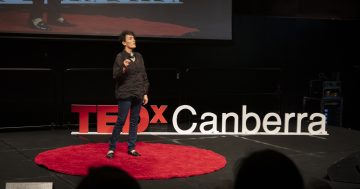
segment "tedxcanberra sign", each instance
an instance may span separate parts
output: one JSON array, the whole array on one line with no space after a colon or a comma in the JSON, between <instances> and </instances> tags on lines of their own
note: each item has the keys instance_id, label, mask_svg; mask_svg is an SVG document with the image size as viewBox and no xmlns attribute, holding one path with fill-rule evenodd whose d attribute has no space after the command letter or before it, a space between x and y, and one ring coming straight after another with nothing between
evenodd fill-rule
<instances>
[{"instance_id":1,"label":"tedxcanberra sign","mask_svg":"<svg viewBox=\"0 0 360 189\"><path fill-rule=\"evenodd\" d=\"M247 106L243 104L241 113L230 112L226 113L222 113L219 116L211 112L206 112L201 114L200 121L190 123L190 127L186 129L180 128L178 121L178 116L182 114L190 114L197 117L198 113L191 105L182 105L176 108L172 115L171 124L176 132L146 132L149 125L159 123L168 123L168 119L164 116L164 112L167 111L167 105L151 105L149 110L144 107L141 108L138 129L138 134L152 134L199 135L267 135L328 135L326 128L326 118L324 114L318 113L313 113L310 115L307 113L285 113L282 117L277 113L273 112L267 113L264 117L260 117L257 113L247 111ZM72 132L72 134L110 134L116 121L118 109L118 105L83 105L73 104L70 110L74 113L78 113L79 117L79 132ZM96 114L97 121L96 132L89 132L89 114ZM123 133L128 133L130 124L129 114L123 128ZM255 125L248 126L249 120L255 120ZM297 122L295 126L290 126L290 121ZM232 124L227 124L228 119L234 120ZM149 111L154 114L150 120ZM226 132L231 127L233 132ZM222 125L218 126L219 122ZM194 132L198 130L201 132Z\"/></svg>"}]
</instances>

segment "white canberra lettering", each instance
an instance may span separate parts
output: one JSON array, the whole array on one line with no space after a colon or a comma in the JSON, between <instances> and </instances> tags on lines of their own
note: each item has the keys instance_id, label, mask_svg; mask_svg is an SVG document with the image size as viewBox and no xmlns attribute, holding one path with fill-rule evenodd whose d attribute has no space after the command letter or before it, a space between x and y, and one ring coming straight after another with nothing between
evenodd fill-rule
<instances>
[{"instance_id":1,"label":"white canberra lettering","mask_svg":"<svg viewBox=\"0 0 360 189\"><path fill-rule=\"evenodd\" d=\"M217 126L218 122L218 118L216 114L210 112L206 112L201 115L201 120L210 119L210 121L204 121L200 124L199 129L201 133L206 134L246 134L251 135L257 134L280 135L326 135L328 134L325 128L326 122L326 118L324 114L318 113L314 113L309 116L309 123L307 126L307 131L302 131L301 127L303 123L304 118L308 118L308 113L284 113L284 121L282 121L280 115L276 113L272 112L266 114L262 120L259 115L253 112L247 112L247 106L243 104L242 108L241 121L242 126L241 128L241 132L239 132L239 115L233 112L227 113L222 113L221 118L221 131L219 131ZM179 127L178 122L178 115L184 110L190 111L193 116L198 115L195 109L189 105L181 105L175 110L172 118L172 122L175 129L179 134L190 134L194 132L198 124L199 123L193 122L189 129L184 130ZM234 122L234 132L226 132L227 128L226 122L228 118L233 118ZM293 119L296 123L296 130L292 132L289 131L289 122ZM249 118L254 119L255 121L255 126L250 129L247 124ZM262 122L262 128L264 132L260 132L261 126ZM281 127L283 124L283 132ZM271 126L271 129L268 127Z\"/></svg>"}]
</instances>

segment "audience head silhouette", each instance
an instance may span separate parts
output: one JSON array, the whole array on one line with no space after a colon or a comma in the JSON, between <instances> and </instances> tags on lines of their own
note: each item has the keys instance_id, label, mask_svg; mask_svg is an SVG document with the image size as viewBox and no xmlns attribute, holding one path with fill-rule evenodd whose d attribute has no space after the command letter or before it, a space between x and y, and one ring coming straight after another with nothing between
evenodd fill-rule
<instances>
[{"instance_id":1,"label":"audience head silhouette","mask_svg":"<svg viewBox=\"0 0 360 189\"><path fill-rule=\"evenodd\" d=\"M254 152L244 159L239 161L236 168L235 188L247 189L248 188L272 188L281 189L285 188L288 189L304 189L304 184L303 179L298 169L291 159L279 152L271 150L261 150L263 151Z\"/></svg>"},{"instance_id":2,"label":"audience head silhouette","mask_svg":"<svg viewBox=\"0 0 360 189\"><path fill-rule=\"evenodd\" d=\"M118 168L114 167L110 167L104 166L105 167L91 168L89 170L89 174L82 179L82 180L77 187L77 189L87 189L114 188L135 189L140 189L140 186L136 179L134 178L126 172Z\"/></svg>"}]
</instances>

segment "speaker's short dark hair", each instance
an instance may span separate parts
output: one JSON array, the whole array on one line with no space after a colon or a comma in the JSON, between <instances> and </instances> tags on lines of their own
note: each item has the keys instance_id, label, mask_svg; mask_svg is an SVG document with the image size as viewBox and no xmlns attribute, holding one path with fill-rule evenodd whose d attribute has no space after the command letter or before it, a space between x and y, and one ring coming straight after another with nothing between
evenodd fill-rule
<instances>
[{"instance_id":1,"label":"speaker's short dark hair","mask_svg":"<svg viewBox=\"0 0 360 189\"><path fill-rule=\"evenodd\" d=\"M122 32L121 33L119 36L119 38L120 42L121 42L125 41L126 37L126 35L131 35L135 37L135 35L133 31L125 30Z\"/></svg>"}]
</instances>

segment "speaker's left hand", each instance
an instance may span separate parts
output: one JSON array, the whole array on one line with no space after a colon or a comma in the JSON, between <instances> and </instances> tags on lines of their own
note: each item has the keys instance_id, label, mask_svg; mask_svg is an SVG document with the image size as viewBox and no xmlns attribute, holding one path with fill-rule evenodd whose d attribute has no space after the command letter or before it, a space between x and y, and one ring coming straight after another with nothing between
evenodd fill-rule
<instances>
[{"instance_id":1,"label":"speaker's left hand","mask_svg":"<svg viewBox=\"0 0 360 189\"><path fill-rule=\"evenodd\" d=\"M146 105L148 102L148 96L146 95L144 95L143 101L143 105Z\"/></svg>"}]
</instances>

